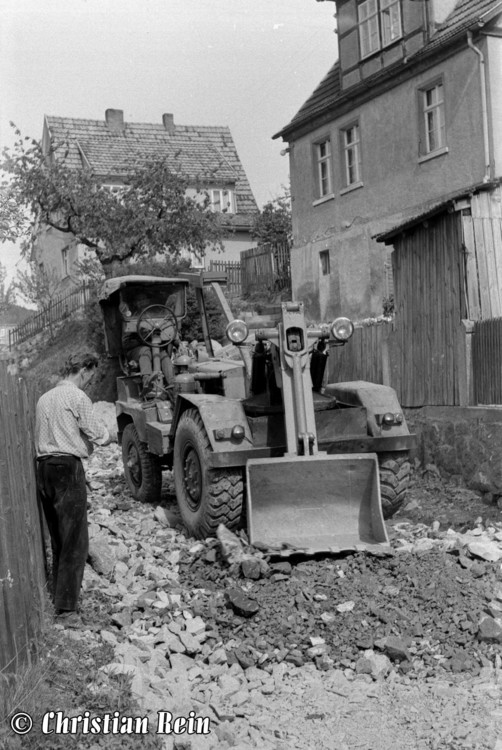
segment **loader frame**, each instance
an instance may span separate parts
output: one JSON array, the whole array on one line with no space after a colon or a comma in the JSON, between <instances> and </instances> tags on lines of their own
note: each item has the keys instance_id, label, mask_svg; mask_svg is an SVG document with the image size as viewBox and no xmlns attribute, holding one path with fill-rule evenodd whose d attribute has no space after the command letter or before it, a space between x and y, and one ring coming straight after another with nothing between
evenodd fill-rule
<instances>
[{"instance_id":1,"label":"loader frame","mask_svg":"<svg viewBox=\"0 0 502 750\"><path fill-rule=\"evenodd\" d=\"M228 322L234 322L234 317L221 288L226 280L225 275L204 271L176 276L181 285L195 289L207 359L193 363L189 370L178 368L174 397L144 401L137 375L123 375L117 379L117 417L119 441L122 445L126 478L135 497L152 501L159 500L161 470L174 468L179 503L183 488L178 483L191 481L209 496L231 481L241 493L242 517L238 517L234 499L228 495L228 504L233 508L231 521L221 512L201 514L195 499L191 505L197 509L197 520L180 505L183 518L190 532L199 537L215 533L219 521L235 526L247 515L247 525L252 537L254 528L250 472L255 473L257 465L286 460L293 469L296 464L313 459L320 471L329 466L342 467L344 456L347 460L345 468L364 464L363 475L372 477L371 501L365 500L368 510L363 525L373 515L378 532L365 543L386 543L378 478L378 456L385 457L391 468L390 483L399 491L399 483L405 476L407 459L416 439L409 432L394 391L390 388L361 381L325 385L313 392L311 366L312 342L330 343L329 327L307 328L302 302L282 303L281 319L276 327L255 330L255 352L245 343L236 346L231 356L215 356L207 317L205 289L212 289ZM258 349L267 351L267 379L275 379L272 396L257 392L255 375ZM115 291L102 293L101 301L104 311L110 312L118 283L115 279ZM176 450L180 423L188 436L183 456ZM152 493L140 483L153 477ZM390 425L388 414L399 415L400 421ZM109 317L105 322L105 333L111 329ZM337 549L342 539L330 546ZM152 279L144 279L147 287Z\"/></svg>"}]
</instances>

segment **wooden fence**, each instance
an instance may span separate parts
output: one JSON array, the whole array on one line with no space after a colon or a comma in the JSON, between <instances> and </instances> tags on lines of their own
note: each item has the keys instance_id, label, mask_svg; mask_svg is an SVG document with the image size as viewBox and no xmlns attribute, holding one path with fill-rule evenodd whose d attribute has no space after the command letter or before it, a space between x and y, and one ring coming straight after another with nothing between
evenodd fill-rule
<instances>
[{"instance_id":1,"label":"wooden fence","mask_svg":"<svg viewBox=\"0 0 502 750\"><path fill-rule=\"evenodd\" d=\"M407 403L407 393L417 393L423 386L421 380L430 364L425 363L422 368L408 367L400 349L402 337L399 331L399 319L356 328L353 336L345 346L330 349L328 372L330 382L365 380L390 386L395 389L402 406L417 406ZM464 378L472 383L470 398L465 401L466 405L502 405L502 317L476 322L472 332L471 357L465 356L463 361L465 369ZM453 389L441 391L445 394L444 403L432 398L436 391L429 387L429 400L422 405L451 405L455 394ZM464 336L471 336L464 332Z\"/></svg>"},{"instance_id":2,"label":"wooden fence","mask_svg":"<svg viewBox=\"0 0 502 750\"><path fill-rule=\"evenodd\" d=\"M269 291L269 292L280 291L290 288L291 284L290 263L290 247L286 244L281 245L266 245L253 248L241 252L242 291L245 296L256 292Z\"/></svg>"},{"instance_id":3,"label":"wooden fence","mask_svg":"<svg viewBox=\"0 0 502 750\"><path fill-rule=\"evenodd\" d=\"M36 645L44 603L45 568L44 549L42 540L41 515L37 500L34 465L33 427L35 408L35 394L25 386L24 381L7 373L5 363L0 362L0 423L2 427L2 440L0 444L0 673L15 673L20 665L28 662Z\"/></svg>"},{"instance_id":4,"label":"wooden fence","mask_svg":"<svg viewBox=\"0 0 502 750\"><path fill-rule=\"evenodd\" d=\"M337 346L330 348L328 365L329 382L340 382L356 380L363 380L386 385L390 384L390 367L388 343L393 327L389 324L385 322L373 325L356 327L352 338L343 346Z\"/></svg>"},{"instance_id":5,"label":"wooden fence","mask_svg":"<svg viewBox=\"0 0 502 750\"><path fill-rule=\"evenodd\" d=\"M474 404L502 404L502 317L488 320L479 321L474 325L472 345L472 371Z\"/></svg>"},{"instance_id":6,"label":"wooden fence","mask_svg":"<svg viewBox=\"0 0 502 750\"><path fill-rule=\"evenodd\" d=\"M46 328L56 324L77 310L84 306L90 297L90 286L85 284L72 290L66 294L57 297L46 307L9 332L9 348L14 347L32 337Z\"/></svg>"},{"instance_id":7,"label":"wooden fence","mask_svg":"<svg viewBox=\"0 0 502 750\"><path fill-rule=\"evenodd\" d=\"M241 263L238 261L219 261L211 260L210 263L209 270L215 272L227 274L227 283L224 290L230 295L240 295L242 290L241 281Z\"/></svg>"}]
</instances>

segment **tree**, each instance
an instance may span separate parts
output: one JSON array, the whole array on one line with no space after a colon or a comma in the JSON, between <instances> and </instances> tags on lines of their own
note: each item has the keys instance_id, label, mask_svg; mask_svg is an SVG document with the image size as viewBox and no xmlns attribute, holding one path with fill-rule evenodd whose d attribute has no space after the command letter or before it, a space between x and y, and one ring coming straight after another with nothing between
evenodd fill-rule
<instances>
[{"instance_id":1,"label":"tree","mask_svg":"<svg viewBox=\"0 0 502 750\"><path fill-rule=\"evenodd\" d=\"M53 317L50 309L52 304L59 295L61 290L61 280L54 271L45 269L34 261L28 261L28 270L18 270L16 278L12 285L13 289L17 293L27 302L35 304L38 310L46 314L51 338L53 338Z\"/></svg>"},{"instance_id":2,"label":"tree","mask_svg":"<svg viewBox=\"0 0 502 750\"><path fill-rule=\"evenodd\" d=\"M0 242L13 242L19 238L26 229L26 218L18 206L6 185L2 184L0 187Z\"/></svg>"},{"instance_id":3,"label":"tree","mask_svg":"<svg viewBox=\"0 0 502 750\"><path fill-rule=\"evenodd\" d=\"M219 215L208 210L208 196L200 188L192 195L187 194L189 183L187 177L173 171L165 156L139 160L133 164L124 179L125 184L114 191L103 185L101 179L88 168L76 169L69 167L66 160L69 150L69 143L54 144L49 154L45 156L39 143L25 138L16 130L19 138L12 149L4 149L0 168L8 176L7 189L11 200L30 211L30 228L34 233L40 225L49 226L76 238L78 242L91 249L106 270L113 262L129 258L152 257L159 253L167 253L176 258L187 248L202 256L209 247L222 248L223 229ZM26 257L32 252L29 237L22 245Z\"/></svg>"},{"instance_id":4,"label":"tree","mask_svg":"<svg viewBox=\"0 0 502 750\"><path fill-rule=\"evenodd\" d=\"M253 238L257 240L259 245L269 244L273 245L286 244L291 244L292 238L292 225L291 204L290 195L285 191L282 195L267 203L256 217L251 232Z\"/></svg>"},{"instance_id":5,"label":"tree","mask_svg":"<svg viewBox=\"0 0 502 750\"><path fill-rule=\"evenodd\" d=\"M0 263L0 313L5 312L11 305L15 303L15 296L14 289L12 284L6 287L7 270L5 266Z\"/></svg>"}]
</instances>

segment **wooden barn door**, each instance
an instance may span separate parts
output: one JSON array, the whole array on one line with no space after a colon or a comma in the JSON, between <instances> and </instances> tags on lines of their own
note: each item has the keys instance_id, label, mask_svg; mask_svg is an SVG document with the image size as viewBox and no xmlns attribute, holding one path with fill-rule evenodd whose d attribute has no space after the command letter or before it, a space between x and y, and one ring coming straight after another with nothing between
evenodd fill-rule
<instances>
[{"instance_id":1,"label":"wooden barn door","mask_svg":"<svg viewBox=\"0 0 502 750\"><path fill-rule=\"evenodd\" d=\"M398 392L403 406L414 407L429 405L459 405L465 398L466 382L465 331L461 319L466 317L465 304L465 279L461 216L456 211L428 221L396 240L393 258L396 310L396 329L394 333L393 354L396 359L394 370L399 376Z\"/></svg>"}]
</instances>

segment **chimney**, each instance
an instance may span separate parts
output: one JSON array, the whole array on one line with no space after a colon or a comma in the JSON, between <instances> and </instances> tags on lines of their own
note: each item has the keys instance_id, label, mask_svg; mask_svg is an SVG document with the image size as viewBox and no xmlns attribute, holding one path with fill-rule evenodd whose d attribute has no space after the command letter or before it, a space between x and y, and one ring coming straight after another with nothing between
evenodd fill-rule
<instances>
[{"instance_id":1,"label":"chimney","mask_svg":"<svg viewBox=\"0 0 502 750\"><path fill-rule=\"evenodd\" d=\"M442 24L454 9L457 3L457 0L430 0L431 12L433 27Z\"/></svg>"},{"instance_id":2,"label":"chimney","mask_svg":"<svg viewBox=\"0 0 502 750\"><path fill-rule=\"evenodd\" d=\"M124 116L123 110L113 109L106 109L105 114L106 124L111 131L118 132L124 132Z\"/></svg>"},{"instance_id":3,"label":"chimney","mask_svg":"<svg viewBox=\"0 0 502 750\"><path fill-rule=\"evenodd\" d=\"M163 113L162 118L163 126L168 133L173 134L175 131L174 119L172 113Z\"/></svg>"}]
</instances>

